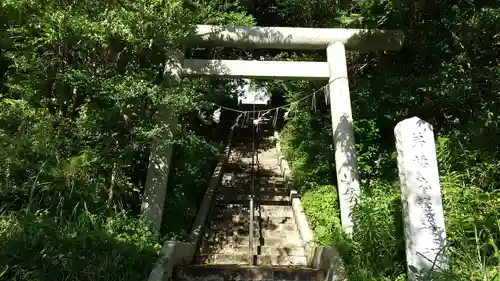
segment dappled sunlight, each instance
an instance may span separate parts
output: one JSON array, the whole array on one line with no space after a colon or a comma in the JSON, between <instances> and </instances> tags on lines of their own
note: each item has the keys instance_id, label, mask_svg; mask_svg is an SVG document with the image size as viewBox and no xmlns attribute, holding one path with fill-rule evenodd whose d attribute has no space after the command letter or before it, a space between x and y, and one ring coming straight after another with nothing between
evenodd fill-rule
<instances>
[{"instance_id":1,"label":"dappled sunlight","mask_svg":"<svg viewBox=\"0 0 500 281\"><path fill-rule=\"evenodd\" d=\"M293 258L299 244L293 247L293 241L283 240L288 233L297 235L291 211L289 192L282 179L277 164L277 157L273 149L259 146L264 136L259 136L255 149L261 153L254 159L256 170L252 169L251 148L246 143L252 140L245 136L249 130L239 129L235 133L234 147L225 168L222 184L215 199L216 205L206 230L205 237L200 248L200 258L198 262L212 264L249 264L251 260L248 255L250 234L249 232L250 220L249 200L254 193L255 211L253 240L254 244L253 258L257 264L272 264L286 261L290 256ZM252 178L255 171L256 177ZM287 243L292 243L289 247Z\"/></svg>"}]
</instances>

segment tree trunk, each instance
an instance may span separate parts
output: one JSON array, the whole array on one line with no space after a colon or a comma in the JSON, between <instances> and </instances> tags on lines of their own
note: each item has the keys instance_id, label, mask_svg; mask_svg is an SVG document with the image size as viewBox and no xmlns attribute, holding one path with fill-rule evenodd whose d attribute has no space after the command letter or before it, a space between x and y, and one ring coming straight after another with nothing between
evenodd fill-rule
<instances>
[{"instance_id":1,"label":"tree trunk","mask_svg":"<svg viewBox=\"0 0 500 281\"><path fill-rule=\"evenodd\" d=\"M118 170L117 163L115 162L112 169L110 183L108 191L108 198L106 202L106 207L108 211L112 211L110 210L114 208L113 200L114 198L115 189L115 185L118 172Z\"/></svg>"}]
</instances>

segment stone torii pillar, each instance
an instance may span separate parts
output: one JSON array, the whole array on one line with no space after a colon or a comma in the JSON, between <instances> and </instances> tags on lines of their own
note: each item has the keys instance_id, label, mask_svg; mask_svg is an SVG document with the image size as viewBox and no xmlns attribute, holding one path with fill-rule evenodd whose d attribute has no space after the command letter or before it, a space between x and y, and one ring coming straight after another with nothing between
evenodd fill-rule
<instances>
[{"instance_id":1,"label":"stone torii pillar","mask_svg":"<svg viewBox=\"0 0 500 281\"><path fill-rule=\"evenodd\" d=\"M333 136L335 148L335 163L338 182L339 203L341 212L341 222L346 233L351 235L353 225L351 213L360 196L359 178L356 160L356 154L350 96L348 82L345 48L364 52L382 50L400 50L405 35L399 31L333 28L258 27L226 26L198 25L195 34L189 39L191 44L199 44L218 45L230 47L294 50L326 50L328 62L251 61L233 60L185 60L183 71L186 75L209 76L218 76L263 79L318 79L331 81L328 86L330 94Z\"/></svg>"},{"instance_id":2,"label":"stone torii pillar","mask_svg":"<svg viewBox=\"0 0 500 281\"><path fill-rule=\"evenodd\" d=\"M352 208L358 203L360 195L359 177L356 158L356 152L351 104L344 44L340 42L335 42L327 47L327 57L330 73L330 77L328 87L330 102L333 134L335 153L335 165L337 176L338 193L342 226L347 234L352 234L353 223L351 215Z\"/></svg>"},{"instance_id":3,"label":"stone torii pillar","mask_svg":"<svg viewBox=\"0 0 500 281\"><path fill-rule=\"evenodd\" d=\"M155 231L159 232L161 227L169 173L171 169L171 159L173 152L173 140L176 134L177 120L174 110L168 107L160 107L156 117L156 124L160 127L163 133L161 139L156 139L152 142L147 172L146 180L141 208L141 215L146 221L150 222ZM165 63L164 77L167 85L172 87L180 85L182 77L182 62L184 57L181 51L176 50L169 53L167 60Z\"/></svg>"}]
</instances>

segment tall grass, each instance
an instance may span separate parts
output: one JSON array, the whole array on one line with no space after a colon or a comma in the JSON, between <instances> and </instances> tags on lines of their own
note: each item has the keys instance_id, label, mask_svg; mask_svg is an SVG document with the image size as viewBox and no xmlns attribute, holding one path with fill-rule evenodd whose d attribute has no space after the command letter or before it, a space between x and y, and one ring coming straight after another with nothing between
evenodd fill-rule
<instances>
[{"instance_id":1,"label":"tall grass","mask_svg":"<svg viewBox=\"0 0 500 281\"><path fill-rule=\"evenodd\" d=\"M114 280L129 281L146 280L152 266L158 255L159 247L153 234L145 223L129 217L125 212L111 217L106 218L84 212L73 221L61 223L39 211L32 215L21 215L5 214L0 216L0 280L46 281L51 280L72 281L95 280L109 281Z\"/></svg>"},{"instance_id":2,"label":"tall grass","mask_svg":"<svg viewBox=\"0 0 500 281\"><path fill-rule=\"evenodd\" d=\"M500 281L500 194L490 187L495 183L494 173L485 171L494 171L497 164L484 162L468 165L455 165L472 157L473 151L455 151L450 145L447 138L439 138L437 144L448 246L445 250L450 258L450 268L423 275L420 280L451 281L473 280L490 281ZM355 227L352 239L346 238L341 232L335 187L318 185L312 179L307 185L304 197L304 208L315 234L316 241L321 244L340 248L346 262L350 281L385 280L406 280L406 264L399 182L380 179L371 180L363 186L364 193L363 199L353 214ZM291 164L292 169L300 166Z\"/></svg>"}]
</instances>

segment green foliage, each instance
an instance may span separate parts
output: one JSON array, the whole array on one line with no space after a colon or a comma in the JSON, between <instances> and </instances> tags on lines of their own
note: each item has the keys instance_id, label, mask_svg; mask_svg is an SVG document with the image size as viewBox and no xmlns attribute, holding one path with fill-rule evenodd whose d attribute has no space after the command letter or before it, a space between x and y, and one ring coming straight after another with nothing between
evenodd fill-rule
<instances>
[{"instance_id":1,"label":"green foliage","mask_svg":"<svg viewBox=\"0 0 500 281\"><path fill-rule=\"evenodd\" d=\"M181 239L187 239L192 224L196 216L210 179L221 148L212 142L208 142L190 133L180 134L181 138L177 143L175 147L173 160L183 164L175 166L173 172L172 176L169 180L169 187L167 190L167 200L164 211L164 221L162 232L167 234L168 238ZM184 159L190 159L190 161L181 161Z\"/></svg>"},{"instance_id":2,"label":"green foliage","mask_svg":"<svg viewBox=\"0 0 500 281\"><path fill-rule=\"evenodd\" d=\"M317 186L303 194L302 200L305 212L308 218L309 225L314 231L316 242L322 245L332 245L338 243L334 239L341 237L341 231L340 226L337 190L334 186Z\"/></svg>"},{"instance_id":3,"label":"green foliage","mask_svg":"<svg viewBox=\"0 0 500 281\"><path fill-rule=\"evenodd\" d=\"M395 1L338 1L334 4L319 0L313 1L288 0L284 1L268 1L250 9L260 23L309 27L340 27L399 29L406 33L403 49L395 52L378 52L366 54L348 51L348 69L361 184L363 200L354 213L355 231L352 240L346 239L337 233L338 226L326 217L336 213L319 211L327 199L310 194L320 194L324 187L336 183L335 177L329 107L318 102L317 111L311 110L309 101L291 110L283 130L284 148L297 185L304 191L305 210L311 220L319 242L348 248L344 253L348 266L349 280L404 280L406 268L401 225L402 224L393 129L397 122L409 117L417 116L431 123L439 141L437 146L448 239L450 243L448 250L452 258L452 269L438 276L427 276L425 280L499 280L494 275L498 270L498 220L498 194L500 187L498 141L500 137L500 119L497 118L500 81L497 56L500 46L498 39L500 7L496 1L407 2ZM284 95L287 102L296 101L319 86L301 81L287 81L272 84L275 91ZM324 53L283 53L276 54L274 58L326 61ZM336 237L326 238L324 233L330 233Z\"/></svg>"},{"instance_id":4,"label":"green foliage","mask_svg":"<svg viewBox=\"0 0 500 281\"><path fill-rule=\"evenodd\" d=\"M145 280L149 274L153 263L158 256L159 247L153 234L146 224L123 213L118 214L112 217L104 218L87 212L83 212L71 222L64 222L58 221L43 212L39 212L29 216L0 215L0 280L20 280L39 281L52 279L63 280Z\"/></svg>"},{"instance_id":5,"label":"green foliage","mask_svg":"<svg viewBox=\"0 0 500 281\"><path fill-rule=\"evenodd\" d=\"M186 236L225 136L206 118L214 108L207 102L226 103L233 88L225 80L184 79L181 87L173 87L163 71L171 50L180 47L196 23L250 25L254 24L311 27L347 27L400 29L405 32L405 45L400 51L363 54L348 51L349 78L363 199L353 216L356 226L352 241L341 236L334 184L336 180L329 105L324 104L318 94L315 108L306 100L290 109L283 132L283 145L296 181L304 195L304 204L319 243L343 247L351 280L404 280L405 269L393 132L396 122L416 115L432 124L438 137L437 145L450 254L453 261L452 272L427 278L431 280L494 280L499 265L500 169L500 122L499 115L500 71L498 67L500 12L498 1L352 1L300 0L241 2L237 1L133 1L129 0L53 1L6 0L0 3L0 143L0 210L13 215L2 215L1 226L2 245L0 275L15 280L91 280L142 280L157 251L147 230L136 223L146 174L151 140L171 129L156 125L153 118L160 108L170 106L179 118L173 165L167 195L163 236L180 239ZM238 59L244 56L286 60L326 61L325 52L290 52L192 48L188 53L211 57L225 56ZM297 101L324 84L301 81L266 82L266 87L289 102ZM34 256L35 263L19 258L22 251ZM77 262L80 250L88 260ZM131 211L122 218L121 210Z\"/></svg>"},{"instance_id":6,"label":"green foliage","mask_svg":"<svg viewBox=\"0 0 500 281\"><path fill-rule=\"evenodd\" d=\"M307 104L308 100L297 105L292 106L288 109L289 113L288 118L281 134L283 141L283 150L290 161L291 168L294 172L294 179L302 190L305 191L312 187L307 183L314 183L318 185L323 185L333 182L332 173L334 158L333 152L330 147L331 146L332 134L331 125L329 126L330 117L326 114L327 108L323 105L319 105L315 112ZM312 91L310 85L303 85L298 84L291 86L289 85L284 89L275 85L274 94L285 94L288 102L293 102Z\"/></svg>"},{"instance_id":7,"label":"green foliage","mask_svg":"<svg viewBox=\"0 0 500 281\"><path fill-rule=\"evenodd\" d=\"M404 273L406 265L405 263L403 223L399 185L380 182L371 187L372 193L363 197L363 199L352 215L355 226L352 241L350 241L351 253L354 257L351 267L352 272L355 272L355 268L363 267L366 277L377 278L387 276L397 276Z\"/></svg>"},{"instance_id":8,"label":"green foliage","mask_svg":"<svg viewBox=\"0 0 500 281\"><path fill-rule=\"evenodd\" d=\"M400 193L398 184L380 180L368 187L371 192L363 194L363 199L353 214L355 227L352 239L345 238L340 231L340 225L336 194L331 192L335 187L327 186L317 186L309 181L309 186L313 186L303 197L304 207L318 243L338 247L344 257L351 280L403 280L406 269ZM438 138L437 150L440 167L442 190L448 240L450 245L446 250L452 261L452 271L447 271L437 275L423 277L424 280L497 280L500 261L498 253L500 219L500 208L498 192L487 192L473 184L483 182L475 180L481 172L473 174L469 171L480 171L476 168L459 171L451 167L460 160L470 157L471 152L463 151L452 156L450 152L449 141L445 138Z\"/></svg>"},{"instance_id":9,"label":"green foliage","mask_svg":"<svg viewBox=\"0 0 500 281\"><path fill-rule=\"evenodd\" d=\"M165 219L160 239L175 238L182 239L189 230L226 134L215 134L216 125L205 121L213 107L206 102L223 100L232 89L225 80L184 79L181 87L173 87L169 77L164 76L164 69L173 49L184 48L185 39L199 23L214 23L252 25L254 21L236 3L220 10L218 2L195 3L181 0L163 1L98 0L84 1L6 1L0 2L0 158L0 212L8 214L2 216L0 267L1 280L145 280L157 255L158 238L138 220L152 140L168 133L172 128L155 123L155 116L160 109L169 107L178 118L176 140L163 140L158 146L174 143L175 148L166 201Z\"/></svg>"}]
</instances>

